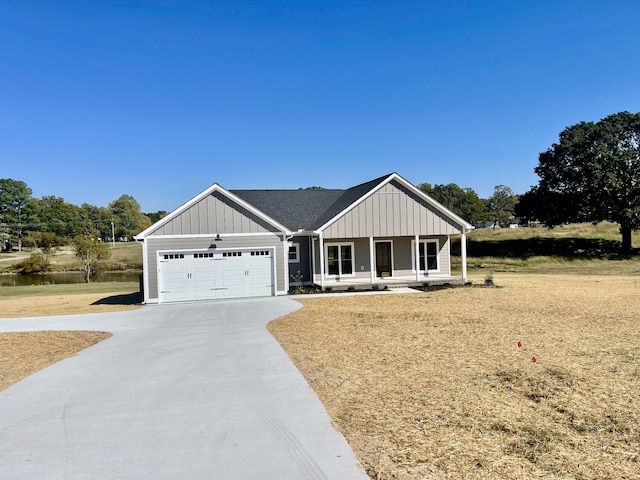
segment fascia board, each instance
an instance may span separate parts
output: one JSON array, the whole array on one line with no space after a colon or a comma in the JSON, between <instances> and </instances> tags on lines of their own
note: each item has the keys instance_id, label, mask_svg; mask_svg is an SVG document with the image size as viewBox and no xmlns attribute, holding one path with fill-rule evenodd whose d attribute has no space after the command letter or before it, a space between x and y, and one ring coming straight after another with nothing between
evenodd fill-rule
<instances>
[{"instance_id":1,"label":"fascia board","mask_svg":"<svg viewBox=\"0 0 640 480\"><path fill-rule=\"evenodd\" d=\"M259 210L233 194L217 183L215 183L205 190L171 212L166 216L133 238L139 241L144 239L156 230L166 224L197 203L206 197L218 191L275 227L281 232L288 234L290 233L288 229Z\"/></svg>"},{"instance_id":2,"label":"fascia board","mask_svg":"<svg viewBox=\"0 0 640 480\"><path fill-rule=\"evenodd\" d=\"M416 187L398 174L394 172L378 184L368 192L336 215L314 232L319 234L341 217L371 196L382 187L392 181L396 180L439 211L459 225L463 231L469 231L473 228L470 224L430 197Z\"/></svg>"}]
</instances>

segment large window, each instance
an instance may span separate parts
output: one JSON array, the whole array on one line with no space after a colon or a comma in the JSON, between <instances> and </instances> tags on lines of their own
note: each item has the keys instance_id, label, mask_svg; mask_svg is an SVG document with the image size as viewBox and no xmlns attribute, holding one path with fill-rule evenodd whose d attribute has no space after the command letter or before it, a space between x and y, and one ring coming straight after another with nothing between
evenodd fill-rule
<instances>
[{"instance_id":1,"label":"large window","mask_svg":"<svg viewBox=\"0 0 640 480\"><path fill-rule=\"evenodd\" d=\"M420 271L439 271L439 245L438 240L421 240L418 245L418 267ZM413 270L415 271L416 264L415 259L415 242L412 241L412 256Z\"/></svg>"},{"instance_id":2,"label":"large window","mask_svg":"<svg viewBox=\"0 0 640 480\"><path fill-rule=\"evenodd\" d=\"M353 268L354 260L353 255L354 247L354 243L329 243L325 245L325 270L327 275L338 276L353 275Z\"/></svg>"}]
</instances>

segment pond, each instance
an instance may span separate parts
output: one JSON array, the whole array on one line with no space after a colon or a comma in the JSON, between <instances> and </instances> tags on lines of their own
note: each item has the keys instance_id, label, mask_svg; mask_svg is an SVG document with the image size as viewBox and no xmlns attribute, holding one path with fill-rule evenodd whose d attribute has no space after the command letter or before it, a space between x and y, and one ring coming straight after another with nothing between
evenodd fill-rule
<instances>
[{"instance_id":1,"label":"pond","mask_svg":"<svg viewBox=\"0 0 640 480\"><path fill-rule=\"evenodd\" d=\"M31 274L19 275L15 274L7 275L0 275L0 286L20 286L39 285L84 283L84 278L83 274L77 273L50 273L48 274ZM119 273L104 273L94 282L139 282L140 274L131 272L125 273L117 272Z\"/></svg>"}]
</instances>

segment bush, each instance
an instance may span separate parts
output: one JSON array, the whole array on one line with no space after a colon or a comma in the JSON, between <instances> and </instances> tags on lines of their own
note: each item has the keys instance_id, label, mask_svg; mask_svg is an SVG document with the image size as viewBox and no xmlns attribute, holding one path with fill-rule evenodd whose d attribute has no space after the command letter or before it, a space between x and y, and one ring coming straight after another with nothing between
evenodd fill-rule
<instances>
[{"instance_id":1,"label":"bush","mask_svg":"<svg viewBox=\"0 0 640 480\"><path fill-rule=\"evenodd\" d=\"M27 274L40 273L44 272L48 270L50 265L48 260L44 257L38 254L32 254L17 265L18 271L21 274Z\"/></svg>"}]
</instances>

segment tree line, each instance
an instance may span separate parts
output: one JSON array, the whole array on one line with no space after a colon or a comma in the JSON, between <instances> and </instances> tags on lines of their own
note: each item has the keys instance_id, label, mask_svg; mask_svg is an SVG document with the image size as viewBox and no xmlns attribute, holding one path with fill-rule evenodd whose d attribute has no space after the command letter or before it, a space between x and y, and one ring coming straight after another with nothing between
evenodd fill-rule
<instances>
[{"instance_id":1,"label":"tree line","mask_svg":"<svg viewBox=\"0 0 640 480\"><path fill-rule=\"evenodd\" d=\"M444 185L425 183L418 184L419 189L467 221L476 225L490 222L496 227L512 223L537 221L551 228L562 223L581 222L599 223L605 221L616 223L620 226L622 251L632 253L632 232L640 230L640 114L623 111L606 117L597 122L582 122L566 128L560 133L558 142L539 155L539 162L534 171L540 178L539 183L522 195L517 195L507 186L497 185L489 198L482 200L472 188L463 188L454 183ZM142 213L138 202L130 195L123 195L104 208L82 203L79 207L64 201L62 197L46 196L39 199L33 198L31 189L22 181L0 178L0 239L5 245L14 241L39 246L81 235L89 235L102 240L115 238L129 239L164 216L168 212ZM309 189L322 189L315 186Z\"/></svg>"},{"instance_id":2,"label":"tree line","mask_svg":"<svg viewBox=\"0 0 640 480\"><path fill-rule=\"evenodd\" d=\"M89 236L100 241L128 240L168 213L163 211L152 213L143 213L139 204L133 196L125 194L114 200L105 207L100 207L84 203L80 206L65 201L63 197L49 196L34 198L30 187L23 181L11 179L0 179L0 238L4 250L15 248L20 249L24 246L46 248L67 243L78 236Z\"/></svg>"}]
</instances>

